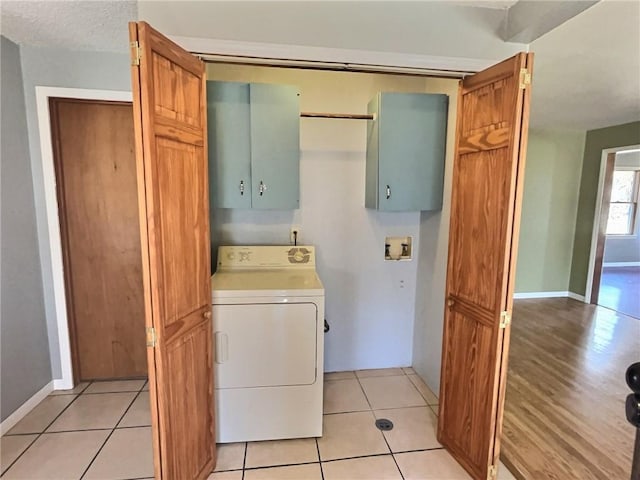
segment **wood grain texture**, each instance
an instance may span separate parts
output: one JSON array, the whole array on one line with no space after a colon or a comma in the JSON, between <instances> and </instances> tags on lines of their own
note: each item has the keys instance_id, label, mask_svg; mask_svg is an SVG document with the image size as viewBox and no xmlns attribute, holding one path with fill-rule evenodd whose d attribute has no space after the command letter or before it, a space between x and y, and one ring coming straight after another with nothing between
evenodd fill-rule
<instances>
[{"instance_id":1,"label":"wood grain texture","mask_svg":"<svg viewBox=\"0 0 640 480\"><path fill-rule=\"evenodd\" d=\"M523 479L602 480L627 480L630 473L635 431L625 418L624 401L629 391L624 378L627 367L638 359L640 348L640 321L608 309L564 298L554 299L516 300L514 307L502 446L502 459L516 476Z\"/></svg>"},{"instance_id":2,"label":"wood grain texture","mask_svg":"<svg viewBox=\"0 0 640 480\"><path fill-rule=\"evenodd\" d=\"M74 377L78 381L146 376L147 372L144 331L143 291L135 175L134 136L131 103L51 98L50 106L60 221Z\"/></svg>"},{"instance_id":3,"label":"wood grain texture","mask_svg":"<svg viewBox=\"0 0 640 480\"><path fill-rule=\"evenodd\" d=\"M132 74L137 150L139 202L145 219L141 222L143 250L143 269L145 273L146 325L156 329L157 346L148 350L154 445L155 477L162 479L206 479L215 466L212 321L211 317L209 215L207 152L206 83L203 63L161 35L144 22L130 24L130 39L139 42L142 52L140 66L132 66Z\"/></svg>"},{"instance_id":4,"label":"wood grain texture","mask_svg":"<svg viewBox=\"0 0 640 480\"><path fill-rule=\"evenodd\" d=\"M523 194L525 185L524 178L526 167L526 154L527 150L531 95L531 86L529 85L523 92L524 97L520 118L516 120L520 124L516 127L520 129L519 148L514 153L514 160L517 164L516 174L512 179L515 196L514 214L511 218L512 222L510 226L511 233L510 238L510 257L505 259L505 267L509 272L506 294L506 312L512 312L513 308L518 252L518 244L520 236L520 230ZM500 453L504 416L504 408L506 396L507 372L510 347L510 337L511 327L509 323L505 329L502 348L502 362L500 366L497 409L496 434L493 455L493 464L498 465ZM531 79L533 72L534 54L528 53L526 60L526 67Z\"/></svg>"},{"instance_id":5,"label":"wood grain texture","mask_svg":"<svg viewBox=\"0 0 640 480\"><path fill-rule=\"evenodd\" d=\"M506 373L509 328L500 329L500 315L504 310L510 313L523 180L529 93L520 88L520 71L532 63L532 54L519 54L510 59L462 81L459 94L456 151L454 157L454 165L445 312L438 435L440 441L475 479L487 479L490 465L497 465L500 445L502 411L504 403L504 377Z\"/></svg>"},{"instance_id":6,"label":"wood grain texture","mask_svg":"<svg viewBox=\"0 0 640 480\"><path fill-rule=\"evenodd\" d=\"M608 221L613 180L613 176L615 169L615 163L616 153L609 153L606 162L604 176L602 200L595 257L594 269L591 294L590 303L597 304L600 290L606 238L606 232Z\"/></svg>"}]
</instances>

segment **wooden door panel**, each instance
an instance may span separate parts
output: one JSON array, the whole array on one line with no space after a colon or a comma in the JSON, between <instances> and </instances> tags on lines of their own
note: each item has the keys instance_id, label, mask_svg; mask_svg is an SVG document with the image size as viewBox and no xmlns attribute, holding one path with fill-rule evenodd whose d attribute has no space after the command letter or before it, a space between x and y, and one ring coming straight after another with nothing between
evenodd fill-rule
<instances>
[{"instance_id":1,"label":"wooden door panel","mask_svg":"<svg viewBox=\"0 0 640 480\"><path fill-rule=\"evenodd\" d=\"M160 243L162 247L162 273L164 294L163 299L165 318L163 328L175 331L174 323L183 321L184 317L210 302L210 290L208 280L210 276L210 266L204 262L210 257L210 246L196 241L205 234L203 228L209 228L208 222L203 222L204 215L208 215L208 204L204 203L207 198L206 171L207 166L202 164L203 147L184 144L168 138L157 138L156 153L166 160L158 164L157 179L160 211L168 212L167 218L162 219L171 228L163 228L160 232ZM190 272L186 277L180 272Z\"/></svg>"},{"instance_id":2,"label":"wooden door panel","mask_svg":"<svg viewBox=\"0 0 640 480\"><path fill-rule=\"evenodd\" d=\"M512 71L505 71L506 78L493 79L493 83L483 85L478 87L468 87L462 107L462 115L466 120L460 135L458 151L460 155L497 149L508 148L513 131L515 121L514 112L509 110L512 106L509 102L518 88L519 76L514 77Z\"/></svg>"},{"instance_id":3,"label":"wooden door panel","mask_svg":"<svg viewBox=\"0 0 640 480\"><path fill-rule=\"evenodd\" d=\"M448 447L468 456L473 464L481 464L486 461L486 453L489 448L490 437L484 433L494 427L491 421L491 412L494 407L491 395L485 394L493 390L493 372L487 365L495 364L496 348L496 339L492 327L472 316L456 311L455 307L451 311L449 341L474 347L467 349L459 349L450 343L448 349L451 353L447 366L448 370L446 375L455 378L448 386L449 401L454 399L459 401L457 409L447 408L441 410L440 418L449 428L443 434ZM475 401L460 401L466 399Z\"/></svg>"},{"instance_id":4,"label":"wooden door panel","mask_svg":"<svg viewBox=\"0 0 640 480\"><path fill-rule=\"evenodd\" d=\"M447 305L445 309L438 434L440 441L475 479L493 478L498 463L508 352L509 327L505 319L510 318L514 284L528 119L530 88L522 81L530 78L532 55L523 53L462 81L459 89L456 150L454 164L446 293Z\"/></svg>"},{"instance_id":5,"label":"wooden door panel","mask_svg":"<svg viewBox=\"0 0 640 480\"><path fill-rule=\"evenodd\" d=\"M208 370L202 359L212 362L211 332L206 323L201 322L197 327L167 346L165 370L168 378L185 375L187 381L180 384L168 383L163 410L167 413L166 434L163 438L168 444L163 448L169 457L166 461L172 468L164 478L207 478L211 471L202 471L203 465L197 460L211 456L210 447L211 435L207 421L194 421L194 412L201 412L211 408L210 392L198 382L202 372L208 375ZM213 468L206 463L204 468ZM185 425L189 425L189 431L185 430Z\"/></svg>"},{"instance_id":6,"label":"wooden door panel","mask_svg":"<svg viewBox=\"0 0 640 480\"><path fill-rule=\"evenodd\" d=\"M199 103L199 98L201 86L201 77L183 68L176 68L176 63L158 52L152 51L153 74L157 82L154 89L154 96L155 114L160 117L166 118L196 129L201 128L203 123L202 113Z\"/></svg>"},{"instance_id":7,"label":"wooden door panel","mask_svg":"<svg viewBox=\"0 0 640 480\"><path fill-rule=\"evenodd\" d=\"M469 301L493 314L499 309L501 291L494 286L501 281L504 266L503 255L488 247L495 242L503 242L506 234L505 222L508 187L504 180L510 163L507 157L506 149L492 149L483 153L474 152L466 155L463 161L458 162L455 189L461 198L456 203L456 217L460 220L452 225L451 237L452 247L456 252L450 280L450 294ZM471 184L474 188L466 188Z\"/></svg>"},{"instance_id":8,"label":"wooden door panel","mask_svg":"<svg viewBox=\"0 0 640 480\"><path fill-rule=\"evenodd\" d=\"M126 103L68 99L51 99L52 128L65 269L65 278L74 366L76 380L123 378L145 376L147 371L144 341L144 314L139 232L135 177L134 137L131 104Z\"/></svg>"},{"instance_id":9,"label":"wooden door panel","mask_svg":"<svg viewBox=\"0 0 640 480\"><path fill-rule=\"evenodd\" d=\"M141 234L145 283L145 309L146 325L155 332L156 340L148 350L155 476L160 479L206 479L215 466L212 321L211 317L209 215L207 153L206 83L203 63L161 35L144 22L129 24L130 37L134 47L139 44L139 65L132 61L132 74L139 199L141 214Z\"/></svg>"}]
</instances>

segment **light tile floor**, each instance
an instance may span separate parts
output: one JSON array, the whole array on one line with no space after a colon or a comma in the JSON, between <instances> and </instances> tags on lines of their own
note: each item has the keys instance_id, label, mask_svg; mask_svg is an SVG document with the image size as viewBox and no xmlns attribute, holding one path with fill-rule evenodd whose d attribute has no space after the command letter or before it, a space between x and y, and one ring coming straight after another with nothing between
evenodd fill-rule
<instances>
[{"instance_id":1,"label":"light tile floor","mask_svg":"<svg viewBox=\"0 0 640 480\"><path fill-rule=\"evenodd\" d=\"M240 443L219 445L217 467L208 480L358 480L469 479L468 475L436 441L437 398L411 368L388 369L330 373L325 375L324 403L325 407L323 438ZM53 393L1 439L2 479L87 479L120 480L152 478L153 474L148 390L143 381L119 381L84 384L71 391ZM381 432L374 425L376 418L387 418L395 424L391 431ZM515 478L501 464L498 479L507 480Z\"/></svg>"},{"instance_id":2,"label":"light tile floor","mask_svg":"<svg viewBox=\"0 0 640 480\"><path fill-rule=\"evenodd\" d=\"M2 479L46 480L51 479L140 479L153 477L149 399L145 380L82 383L72 390L53 392L5 435L0 440Z\"/></svg>"}]
</instances>

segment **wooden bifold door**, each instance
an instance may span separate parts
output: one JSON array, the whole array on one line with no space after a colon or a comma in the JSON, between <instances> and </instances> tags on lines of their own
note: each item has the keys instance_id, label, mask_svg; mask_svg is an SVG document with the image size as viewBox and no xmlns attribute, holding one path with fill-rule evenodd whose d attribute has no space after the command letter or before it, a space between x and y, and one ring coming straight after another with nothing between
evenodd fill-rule
<instances>
[{"instance_id":1,"label":"wooden bifold door","mask_svg":"<svg viewBox=\"0 0 640 480\"><path fill-rule=\"evenodd\" d=\"M148 358L154 451L155 478L168 480L207 479L215 464L213 365L213 340L211 306L206 97L205 64L161 35L144 22L129 24L132 53L132 78L145 309L145 320L148 333Z\"/></svg>"},{"instance_id":2,"label":"wooden bifold door","mask_svg":"<svg viewBox=\"0 0 640 480\"><path fill-rule=\"evenodd\" d=\"M147 376L144 324L143 293L135 166L132 103L52 98L50 104L54 158L62 241L66 293L74 375L76 381L100 379L126 378Z\"/></svg>"},{"instance_id":3,"label":"wooden bifold door","mask_svg":"<svg viewBox=\"0 0 640 480\"><path fill-rule=\"evenodd\" d=\"M460 82L458 102L456 150L454 161L445 311L438 432L439 440L475 479L496 478L506 382L508 350L523 183L529 108L530 84L533 55L522 53Z\"/></svg>"}]
</instances>

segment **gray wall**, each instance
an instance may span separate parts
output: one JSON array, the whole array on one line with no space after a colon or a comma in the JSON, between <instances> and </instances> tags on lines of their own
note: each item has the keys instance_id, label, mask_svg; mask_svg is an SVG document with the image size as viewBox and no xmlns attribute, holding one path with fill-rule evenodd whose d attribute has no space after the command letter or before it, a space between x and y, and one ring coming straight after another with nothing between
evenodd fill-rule
<instances>
[{"instance_id":1,"label":"gray wall","mask_svg":"<svg viewBox=\"0 0 640 480\"><path fill-rule=\"evenodd\" d=\"M57 331L49 241L44 194L44 187L35 91L35 86L43 86L130 91L131 87L129 59L126 48L128 39L123 38L123 53L91 52L80 52L61 49L30 47L21 47L23 78L32 172L36 215L38 230L38 245L42 268L42 283L44 287L44 303L49 334L49 349L51 353L51 366L54 378L61 378L61 372Z\"/></svg>"},{"instance_id":2,"label":"gray wall","mask_svg":"<svg viewBox=\"0 0 640 480\"><path fill-rule=\"evenodd\" d=\"M442 348L445 295L446 272L448 252L448 240L455 140L457 107L458 81L446 79L430 79L427 83L427 92L449 94L449 107L443 200L442 211L420 212L420 240L417 257L418 262L415 303L415 317L413 337L413 367L434 393L438 394L440 387L440 375Z\"/></svg>"},{"instance_id":3,"label":"gray wall","mask_svg":"<svg viewBox=\"0 0 640 480\"><path fill-rule=\"evenodd\" d=\"M634 235L621 237L611 236L607 237L605 243L604 263L633 262L640 263L640 208L636 212L636 219ZM629 169L640 170L640 152L635 151L631 152L621 152L616 155L615 167L621 169Z\"/></svg>"},{"instance_id":4,"label":"gray wall","mask_svg":"<svg viewBox=\"0 0 640 480\"><path fill-rule=\"evenodd\" d=\"M45 314L43 302L43 290L38 249L31 166L29 156L20 54L18 46L1 36L1 172L1 191L0 195L1 213L1 317L0 328L1 344L0 367L0 414L2 422L29 398L52 380Z\"/></svg>"}]
</instances>

